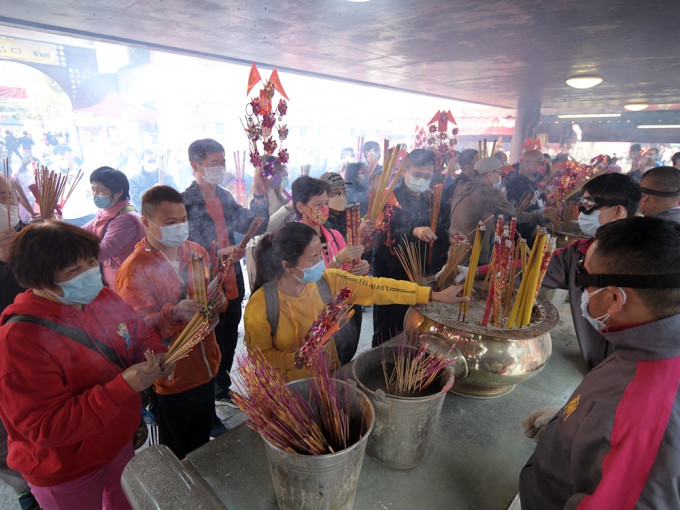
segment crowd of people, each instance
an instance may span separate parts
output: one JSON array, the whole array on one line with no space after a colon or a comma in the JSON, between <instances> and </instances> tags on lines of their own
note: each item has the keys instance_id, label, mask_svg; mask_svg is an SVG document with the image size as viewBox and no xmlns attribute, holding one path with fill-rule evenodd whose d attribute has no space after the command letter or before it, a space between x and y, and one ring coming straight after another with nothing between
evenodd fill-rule
<instances>
[{"instance_id":1,"label":"crowd of people","mask_svg":"<svg viewBox=\"0 0 680 510\"><path fill-rule=\"evenodd\" d=\"M351 288L356 314L325 347L337 367L350 362L357 351L364 307L373 305L373 347L402 332L407 306L437 301L452 303L469 300L455 284L438 292L410 281L394 250L412 243L425 254L424 276L434 275L443 267L450 242L471 236L477 223L499 215L518 218L518 232L531 243L537 227L548 224L544 192L539 184L548 170L540 150L526 150L512 168L502 152L483 158L474 148L451 154L443 167L431 149L412 149L401 180L394 188L389 212L379 223L365 216L380 176L380 145L366 141L360 162L348 154L338 171L290 179L285 165L276 164L272 177L255 171L245 207L229 192L225 147L213 139L199 139L187 148L193 180L183 191L161 169L155 151L139 154L139 171L129 177L121 168L101 167L89 174L87 205L96 211L87 215L80 196L66 221L35 221L28 210L21 216L14 186L23 186L20 169L12 182L0 177L0 412L4 426L0 440L0 476L17 490L24 508L129 508L120 485L120 473L131 456L142 407L149 409L159 428L159 440L180 458L226 430L215 413L216 402L230 403L231 369L242 319L247 349L260 349L269 363L289 381L309 376L308 369L294 367L296 349L318 314L343 287ZM612 481L637 451L627 443L648 437L658 455L645 452L646 471L628 475L639 486L638 497L654 501L662 491L672 492L676 433L674 410L680 375L680 349L674 342L679 310L680 168L648 165L640 158L628 174L610 168L586 183L576 203L582 239L556 252L548 268L543 287L568 289L576 334L588 375L567 407L537 411L524 423L528 435L542 439L521 476L521 495L525 508L556 508L612 496ZM241 262L231 265L215 298L210 333L185 359L163 365L164 354L203 305L195 299L191 267L199 259L208 275L214 257L246 262L250 299ZM630 411L647 399L665 407L664 423L643 420ZM361 209L360 242L347 242L346 208L356 202ZM73 168L71 155L61 144L54 147L55 170ZM237 243L258 216L264 219L250 245L244 249ZM632 438L612 439L628 415L637 428ZM480 276L485 272L493 240L489 234L482 242ZM433 215L433 185L442 184L441 208ZM620 404L629 412L622 419L616 409ZM158 356L145 359L147 349ZM135 163L130 153L124 164Z\"/></svg>"}]
</instances>

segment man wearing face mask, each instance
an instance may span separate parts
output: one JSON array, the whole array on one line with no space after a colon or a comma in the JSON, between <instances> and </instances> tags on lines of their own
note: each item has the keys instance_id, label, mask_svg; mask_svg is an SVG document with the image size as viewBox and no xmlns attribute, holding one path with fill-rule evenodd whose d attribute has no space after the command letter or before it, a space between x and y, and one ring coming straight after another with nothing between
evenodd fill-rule
<instances>
[{"instance_id":1,"label":"man wearing face mask","mask_svg":"<svg viewBox=\"0 0 680 510\"><path fill-rule=\"evenodd\" d=\"M189 229L187 214L181 194L169 186L159 185L147 190L142 199L142 221L146 229L146 237L135 246L135 250L119 269L116 276L115 289L147 324L155 328L166 345L171 345L202 306L194 300L189 267L194 255L201 256L206 272L210 267L210 257L205 249L196 243L188 241ZM203 341L192 349L187 357L179 360L171 377L160 379L155 383L152 404L159 430L160 443L168 446L179 459L209 440L215 414L214 404L215 380L221 358L214 331L210 331ZM222 313L226 308L227 300L221 291L213 307L213 312Z\"/></svg>"},{"instance_id":2,"label":"man wearing face mask","mask_svg":"<svg viewBox=\"0 0 680 510\"><path fill-rule=\"evenodd\" d=\"M467 236L471 244L474 240L475 230L479 221L483 221L493 215L501 215L507 220L513 217L517 218L519 222L533 222L542 220L542 215L541 211L527 212L520 211L508 201L501 190L501 163L496 157L488 157L477 160L471 180L465 180L458 185L452 198L449 228L449 236L454 237L460 235ZM494 235L494 221L490 221L485 231L480 254L480 264L488 264Z\"/></svg>"},{"instance_id":3,"label":"man wearing face mask","mask_svg":"<svg viewBox=\"0 0 680 510\"><path fill-rule=\"evenodd\" d=\"M267 187L262 178L261 172L256 169L253 184L253 198L248 209L240 206L229 192L220 185L226 173L225 148L214 139L200 139L191 143L188 149L188 157L194 173L195 180L182 194L186 208L189 225L189 239L198 244L208 251L214 246L218 257L231 256L235 262L228 271L224 281L224 291L228 300L228 307L221 315L215 332L222 356L222 360L216 377L215 400L230 402L229 391L231 380L229 375L238 339L238 326L241 319L242 309L241 305L245 292L244 282L240 260L245 256L245 249L240 249L235 241L235 233L245 234L253 221L258 216L266 219L255 234L261 234L267 229L269 211L266 193Z\"/></svg>"},{"instance_id":4,"label":"man wearing face mask","mask_svg":"<svg viewBox=\"0 0 680 510\"><path fill-rule=\"evenodd\" d=\"M142 197L145 192L154 185L161 184L168 185L177 190L177 186L172 177L166 173L161 176L159 169L159 160L158 155L152 150L148 149L141 152L140 156L141 164L141 170L137 175L129 176L130 191L131 201L137 211L141 210Z\"/></svg>"},{"instance_id":5,"label":"man wearing face mask","mask_svg":"<svg viewBox=\"0 0 680 510\"><path fill-rule=\"evenodd\" d=\"M562 408L547 425L533 454L521 472L519 483L521 504L523 510L654 508L680 508L678 485L680 454L678 448L680 425L680 333L680 224L651 217L635 217L609 223L599 229L575 278L577 284L584 288L584 298L581 305L582 314L596 325L613 347L613 354L586 376Z\"/></svg>"},{"instance_id":6,"label":"man wearing face mask","mask_svg":"<svg viewBox=\"0 0 680 510\"><path fill-rule=\"evenodd\" d=\"M394 214L390 221L388 232L382 232L377 236L372 267L374 277L385 277L401 280L409 280L394 251L396 244L404 247L404 235L408 242L417 243L422 254L429 250L429 242L434 241L439 237L447 237L446 229L437 227L437 232L433 232L430 227L431 192L430 186L434 173L436 161L434 153L427 149L414 149L409 155L409 161L402 181L393 190L399 205L394 207ZM374 331L372 343L376 346L396 335L403 330L403 320L408 307L404 305L381 305L373 307ZM424 271L426 275L434 274L440 268L427 266Z\"/></svg>"},{"instance_id":7,"label":"man wearing face mask","mask_svg":"<svg viewBox=\"0 0 680 510\"><path fill-rule=\"evenodd\" d=\"M646 216L657 216L672 221L680 222L680 169L674 167L660 166L647 171L643 176L640 182L642 197L640 204L640 212Z\"/></svg>"},{"instance_id":8,"label":"man wearing face mask","mask_svg":"<svg viewBox=\"0 0 680 510\"><path fill-rule=\"evenodd\" d=\"M543 288L569 290L569 298L576 335L587 370L595 367L611 353L611 347L602 335L585 320L580 312L582 290L575 282L576 268L593 242L596 231L602 225L635 215L641 196L639 187L628 175L612 173L598 176L587 182L583 188L583 196L580 201L578 220L581 230L590 238L576 241L555 252L552 258L542 284Z\"/></svg>"}]
</instances>

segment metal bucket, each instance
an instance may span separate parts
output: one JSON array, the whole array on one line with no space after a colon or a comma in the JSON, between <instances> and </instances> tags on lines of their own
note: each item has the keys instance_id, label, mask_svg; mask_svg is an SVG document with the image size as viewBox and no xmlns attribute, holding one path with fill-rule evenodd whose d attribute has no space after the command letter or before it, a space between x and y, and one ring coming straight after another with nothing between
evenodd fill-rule
<instances>
[{"instance_id":1,"label":"metal bucket","mask_svg":"<svg viewBox=\"0 0 680 510\"><path fill-rule=\"evenodd\" d=\"M340 381L336 381L341 399L348 398L350 413L351 427L358 437L359 431L363 427L363 436L349 447L334 454L314 456L287 452L282 450L265 439L265 449L268 459L278 506L282 510L350 510L353 505L367 442L373 429L374 419L374 410L368 398L351 383L347 385ZM310 395L310 378L288 383L292 390L301 394L308 399Z\"/></svg>"},{"instance_id":2,"label":"metal bucket","mask_svg":"<svg viewBox=\"0 0 680 510\"><path fill-rule=\"evenodd\" d=\"M373 404L376 415L375 426L368 442L367 451L368 455L379 463L394 469L407 469L417 466L425 460L433 443L436 425L446 393L453 382L453 372L447 368L429 387L425 395L414 397L403 397L386 394L382 363L385 356L388 367L398 346L386 346L373 348L361 354L354 360L352 368L354 378Z\"/></svg>"}]
</instances>

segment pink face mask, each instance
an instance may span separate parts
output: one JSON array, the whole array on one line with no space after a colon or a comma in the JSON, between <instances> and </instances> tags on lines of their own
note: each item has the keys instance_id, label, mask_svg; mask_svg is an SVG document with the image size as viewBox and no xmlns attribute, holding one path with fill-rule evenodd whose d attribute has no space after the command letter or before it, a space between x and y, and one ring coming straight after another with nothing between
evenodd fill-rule
<instances>
[{"instance_id":1,"label":"pink face mask","mask_svg":"<svg viewBox=\"0 0 680 510\"><path fill-rule=\"evenodd\" d=\"M312 207L306 206L305 207L308 211L306 215L308 220L311 225L316 226L322 225L328 220L329 214L329 206Z\"/></svg>"}]
</instances>

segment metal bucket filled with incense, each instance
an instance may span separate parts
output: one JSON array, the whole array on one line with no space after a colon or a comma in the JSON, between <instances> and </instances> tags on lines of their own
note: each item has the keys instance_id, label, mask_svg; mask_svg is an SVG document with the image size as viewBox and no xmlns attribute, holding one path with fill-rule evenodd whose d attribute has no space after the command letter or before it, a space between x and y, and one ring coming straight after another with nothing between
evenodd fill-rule
<instances>
[{"instance_id":1,"label":"metal bucket filled with incense","mask_svg":"<svg viewBox=\"0 0 680 510\"><path fill-rule=\"evenodd\" d=\"M450 304L435 302L410 307L404 319L404 329L407 334L415 336L425 334L430 336L429 342L433 345L440 343L456 347L467 365L467 375L458 373L452 391L459 394L483 398L496 397L506 394L516 385L536 375L548 362L552 349L550 332L558 323L559 315L555 307L536 294L554 249L556 240L544 231L538 235L530 253L526 252L526 243L518 244L512 243L515 219L504 229L500 218L497 225L495 243L489 268L490 279L482 285L477 281L476 299L470 303ZM481 224L477 230L470 260L470 268L463 291L464 295L471 295L478 256L479 245L484 229ZM504 246L514 253L509 255L503 251ZM519 288L514 284L522 279Z\"/></svg>"}]
</instances>

